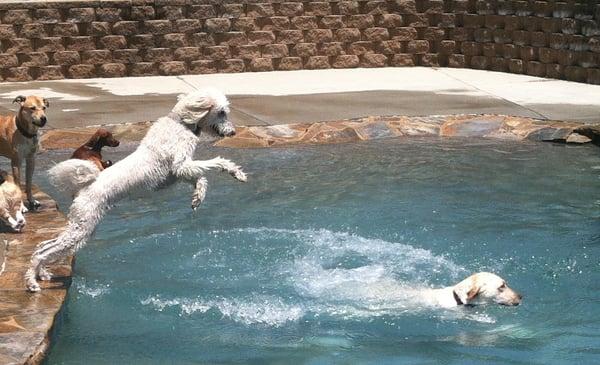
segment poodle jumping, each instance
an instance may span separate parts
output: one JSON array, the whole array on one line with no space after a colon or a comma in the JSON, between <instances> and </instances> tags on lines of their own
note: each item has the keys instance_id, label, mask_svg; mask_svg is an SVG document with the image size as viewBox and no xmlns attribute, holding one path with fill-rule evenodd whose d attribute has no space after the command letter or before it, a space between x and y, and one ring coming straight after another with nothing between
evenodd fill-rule
<instances>
[{"instance_id":1,"label":"poodle jumping","mask_svg":"<svg viewBox=\"0 0 600 365\"><path fill-rule=\"evenodd\" d=\"M239 166L228 160L219 157L204 161L192 160L201 133L221 137L235 135L234 125L228 120L229 104L225 95L215 89L205 89L178 96L178 101L170 113L165 117L159 118L149 130L137 149L127 157L95 175L77 179L82 183L69 211L67 229L56 238L42 242L33 254L30 267L25 275L27 290L34 292L41 291L37 279L50 280L50 275L45 266L73 253L85 244L104 215L113 204L135 190L153 190L166 187L178 181L185 181L195 186L191 206L195 208L203 199L206 192L207 183L203 175L208 170L214 168L226 171L239 181L246 182L246 176ZM65 168L74 168L72 164ZM77 173L76 168L72 172Z\"/></svg>"}]
</instances>

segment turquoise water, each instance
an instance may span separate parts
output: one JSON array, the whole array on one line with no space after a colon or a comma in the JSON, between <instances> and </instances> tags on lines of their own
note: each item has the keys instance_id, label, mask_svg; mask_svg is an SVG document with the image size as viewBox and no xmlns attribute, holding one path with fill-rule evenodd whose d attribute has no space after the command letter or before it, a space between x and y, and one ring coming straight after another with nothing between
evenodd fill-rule
<instances>
[{"instance_id":1,"label":"turquoise water","mask_svg":"<svg viewBox=\"0 0 600 365\"><path fill-rule=\"evenodd\" d=\"M248 184L237 183L227 175L211 173L206 203L195 213L189 208L191 188L183 184L154 194L149 198L133 197L114 208L99 227L93 240L78 254L73 285L46 364L438 364L551 364L600 363L600 155L597 147L477 140L399 139L356 144L280 149L236 150L210 148L205 157L220 155L237 160L250 175ZM452 285L475 271L494 271L525 296L521 307L486 306L450 309L425 307L409 293L422 288ZM63 154L47 154L40 163L40 171ZM115 161L120 154L106 152Z\"/></svg>"}]
</instances>

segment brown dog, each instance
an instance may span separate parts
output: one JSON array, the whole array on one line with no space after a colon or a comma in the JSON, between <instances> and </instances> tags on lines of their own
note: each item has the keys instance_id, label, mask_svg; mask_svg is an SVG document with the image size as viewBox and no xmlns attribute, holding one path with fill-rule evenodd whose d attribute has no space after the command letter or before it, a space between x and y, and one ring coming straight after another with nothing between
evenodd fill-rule
<instances>
[{"instance_id":1,"label":"brown dog","mask_svg":"<svg viewBox=\"0 0 600 365\"><path fill-rule=\"evenodd\" d=\"M34 199L32 192L32 179L35 166L35 155L38 150L38 129L44 126L47 122L46 113L46 109L49 105L48 101L42 97L34 96L19 96L14 99L13 103L20 103L20 108L17 115L7 116L0 116L0 155L10 158L14 181L19 187L21 182L21 171L22 161L26 160L26 186L27 204L30 209L36 209L41 204Z\"/></svg>"},{"instance_id":2,"label":"brown dog","mask_svg":"<svg viewBox=\"0 0 600 365\"><path fill-rule=\"evenodd\" d=\"M100 171L112 165L111 160L102 160L101 150L103 146L115 147L119 146L119 141L114 138L111 132L102 128L97 130L94 134L85 144L81 146L72 154L71 158L91 161L98 167Z\"/></svg>"}]
</instances>

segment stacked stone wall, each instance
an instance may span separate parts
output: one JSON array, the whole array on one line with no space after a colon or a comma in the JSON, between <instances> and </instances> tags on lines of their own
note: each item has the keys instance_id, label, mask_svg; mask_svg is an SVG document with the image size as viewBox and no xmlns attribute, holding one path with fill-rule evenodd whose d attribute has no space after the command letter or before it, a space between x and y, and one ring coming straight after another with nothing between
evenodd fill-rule
<instances>
[{"instance_id":1,"label":"stacked stone wall","mask_svg":"<svg viewBox=\"0 0 600 365\"><path fill-rule=\"evenodd\" d=\"M15 81L75 78L221 73L259 71L367 67L406 66L443 66L492 70L600 84L600 6L595 1L433 0L299 1L229 0L119 0L47 1L35 2L3 1L0 5L0 80Z\"/></svg>"}]
</instances>

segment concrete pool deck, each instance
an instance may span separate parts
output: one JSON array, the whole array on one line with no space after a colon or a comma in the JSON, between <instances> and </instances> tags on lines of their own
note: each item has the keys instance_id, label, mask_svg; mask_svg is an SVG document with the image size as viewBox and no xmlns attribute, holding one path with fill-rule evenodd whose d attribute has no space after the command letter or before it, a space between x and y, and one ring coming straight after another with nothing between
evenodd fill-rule
<instances>
[{"instance_id":1,"label":"concrete pool deck","mask_svg":"<svg viewBox=\"0 0 600 365\"><path fill-rule=\"evenodd\" d=\"M232 120L241 127L237 137L221 141L221 145L232 147L259 147L301 143L352 141L402 135L458 136L487 136L496 138L548 140L565 142L581 124L600 122L600 86L485 71L416 67L403 68L302 71L133 78L42 81L0 84L0 113L5 114L12 108L11 99L20 94L37 94L50 99L49 123L41 139L42 145L49 149L79 146L93 130L93 126L109 124L115 133L129 141L137 141L142 137L152 121L165 114L172 107L176 95L204 86L217 87L229 95L232 103ZM23 235L0 234L0 264L4 263L0 276L0 295L4 296L0 310L0 363L39 363L48 347L49 334L66 295L70 270L68 262L53 270L64 279L45 284L42 294L25 293L22 276L30 255L37 243L58 233L66 222L50 198L40 193L38 199L43 201L44 208L41 212L28 214L28 227ZM319 121L331 122L310 124Z\"/></svg>"},{"instance_id":2,"label":"concrete pool deck","mask_svg":"<svg viewBox=\"0 0 600 365\"><path fill-rule=\"evenodd\" d=\"M48 128L69 128L96 125L129 123L153 120L165 114L173 104L176 95L199 87L212 86L220 89L230 96L232 109L231 119L237 124L246 126L271 125L345 119L379 115L397 115L412 116L470 114L497 114L545 119L595 123L600 122L600 86L513 74L464 69L411 67L406 68L354 69L169 76L22 82L0 84L0 113L4 114L15 109L11 102L18 94L37 94L48 98L51 104Z\"/></svg>"}]
</instances>

